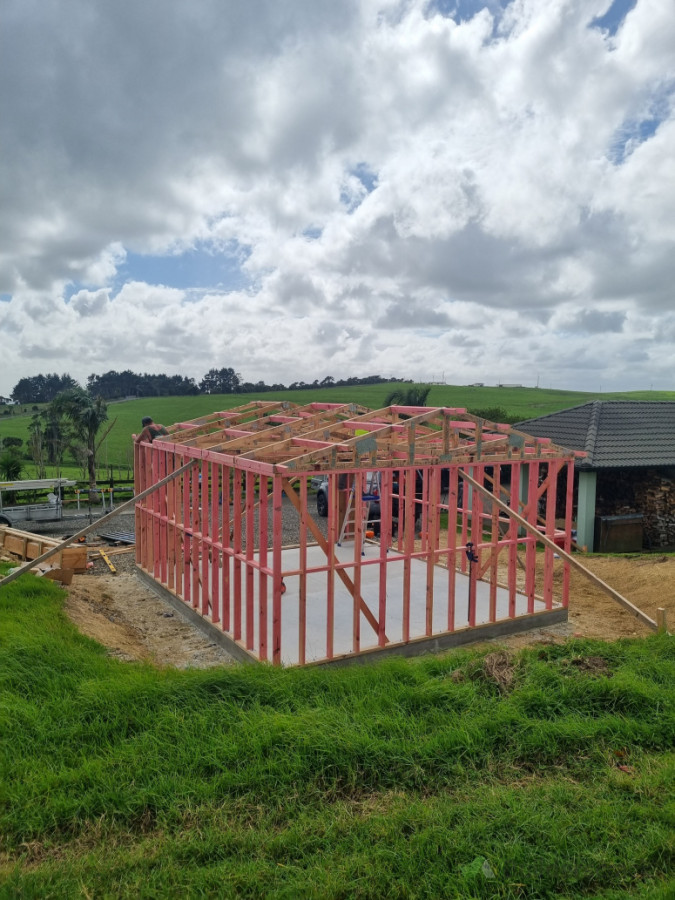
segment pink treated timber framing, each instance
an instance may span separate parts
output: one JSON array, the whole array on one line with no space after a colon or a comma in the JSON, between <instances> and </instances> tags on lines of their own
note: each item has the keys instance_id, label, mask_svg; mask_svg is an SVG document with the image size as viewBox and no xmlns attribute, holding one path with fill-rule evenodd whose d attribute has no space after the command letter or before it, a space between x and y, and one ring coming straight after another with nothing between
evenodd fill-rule
<instances>
[{"instance_id":1,"label":"pink treated timber framing","mask_svg":"<svg viewBox=\"0 0 675 900\"><path fill-rule=\"evenodd\" d=\"M146 576L216 629L245 658L288 665L349 659L387 650L405 652L485 634L485 628L507 631L532 626L548 614L566 615L570 565L549 547L537 553L535 529L569 552L571 540L574 453L501 424L480 419L456 408L393 407L372 411L355 405L255 402L169 427L169 436L135 447L136 491L142 491L194 458L193 467L138 504L136 511L137 564ZM326 520L314 514L316 484L322 485L329 506ZM557 508L559 476L563 475L561 507ZM352 524L340 541L343 516ZM467 473L480 490L464 480Z\"/></svg>"}]
</instances>

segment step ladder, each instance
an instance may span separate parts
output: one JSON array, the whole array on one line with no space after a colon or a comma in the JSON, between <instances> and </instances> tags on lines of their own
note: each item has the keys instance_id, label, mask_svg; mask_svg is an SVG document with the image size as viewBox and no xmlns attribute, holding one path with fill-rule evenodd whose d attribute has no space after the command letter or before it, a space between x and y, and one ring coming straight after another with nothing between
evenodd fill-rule
<instances>
[{"instance_id":1,"label":"step ladder","mask_svg":"<svg viewBox=\"0 0 675 900\"><path fill-rule=\"evenodd\" d=\"M380 472L375 472L372 477L369 487L369 491L362 494L362 521L361 525L362 547L365 542L366 535L369 525L379 523L380 519L369 519L371 503L375 501L380 501ZM344 540L354 539L356 532L356 522L357 514L355 500L356 485L358 478L357 474L350 489L348 500L337 543L340 547Z\"/></svg>"}]
</instances>

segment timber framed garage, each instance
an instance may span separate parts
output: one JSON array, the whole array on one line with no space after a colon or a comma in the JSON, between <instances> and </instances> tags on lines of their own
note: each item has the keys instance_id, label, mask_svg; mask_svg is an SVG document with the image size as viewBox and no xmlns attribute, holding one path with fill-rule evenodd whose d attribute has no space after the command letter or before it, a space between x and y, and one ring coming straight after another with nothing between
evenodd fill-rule
<instances>
[{"instance_id":1,"label":"timber framed garage","mask_svg":"<svg viewBox=\"0 0 675 900\"><path fill-rule=\"evenodd\" d=\"M566 620L570 565L557 557L553 541L570 550L575 453L507 426L468 415L464 409L393 407L373 411L353 405L254 401L240 407L170 426L168 436L135 445L136 494L192 464L136 505L137 564L143 577L241 659L290 665L366 658L376 653L415 653ZM327 519L316 517L314 489L318 482L327 493ZM557 489L565 496L565 520L555 522ZM538 536L550 539L544 550L537 553ZM288 521L294 526L295 540L287 542Z\"/></svg>"},{"instance_id":2,"label":"timber framed garage","mask_svg":"<svg viewBox=\"0 0 675 900\"><path fill-rule=\"evenodd\" d=\"M569 447L585 451L585 455L576 461L577 503L577 543L591 551L634 551L642 549L675 548L675 402L593 401L580 406L521 422L516 426L534 435L545 435Z\"/></svg>"}]
</instances>

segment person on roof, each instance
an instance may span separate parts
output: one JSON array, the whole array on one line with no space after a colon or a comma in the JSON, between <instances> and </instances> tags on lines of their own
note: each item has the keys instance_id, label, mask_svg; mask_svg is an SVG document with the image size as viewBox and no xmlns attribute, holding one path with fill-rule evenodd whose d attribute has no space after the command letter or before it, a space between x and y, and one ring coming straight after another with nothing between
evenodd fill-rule
<instances>
[{"instance_id":1,"label":"person on roof","mask_svg":"<svg viewBox=\"0 0 675 900\"><path fill-rule=\"evenodd\" d=\"M134 438L136 443L145 442L143 441L152 443L156 437L163 435L168 435L168 431L162 424L154 423L152 418L148 416L142 418L143 431Z\"/></svg>"}]
</instances>

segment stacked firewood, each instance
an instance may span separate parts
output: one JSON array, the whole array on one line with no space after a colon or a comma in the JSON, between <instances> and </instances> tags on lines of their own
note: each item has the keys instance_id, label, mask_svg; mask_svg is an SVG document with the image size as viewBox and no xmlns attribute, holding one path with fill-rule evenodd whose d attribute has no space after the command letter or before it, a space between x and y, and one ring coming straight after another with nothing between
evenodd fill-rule
<instances>
[{"instance_id":1,"label":"stacked firewood","mask_svg":"<svg viewBox=\"0 0 675 900\"><path fill-rule=\"evenodd\" d=\"M616 470L608 469L598 473L596 505L596 513L603 516L639 514L643 515L644 543L645 548L660 549L675 546L675 479L670 476L669 470L657 469L628 469Z\"/></svg>"},{"instance_id":2,"label":"stacked firewood","mask_svg":"<svg viewBox=\"0 0 675 900\"><path fill-rule=\"evenodd\" d=\"M654 470L650 470L644 482L642 504L642 510L644 517L645 536L652 547L662 548L675 546L675 481L662 473Z\"/></svg>"}]
</instances>

